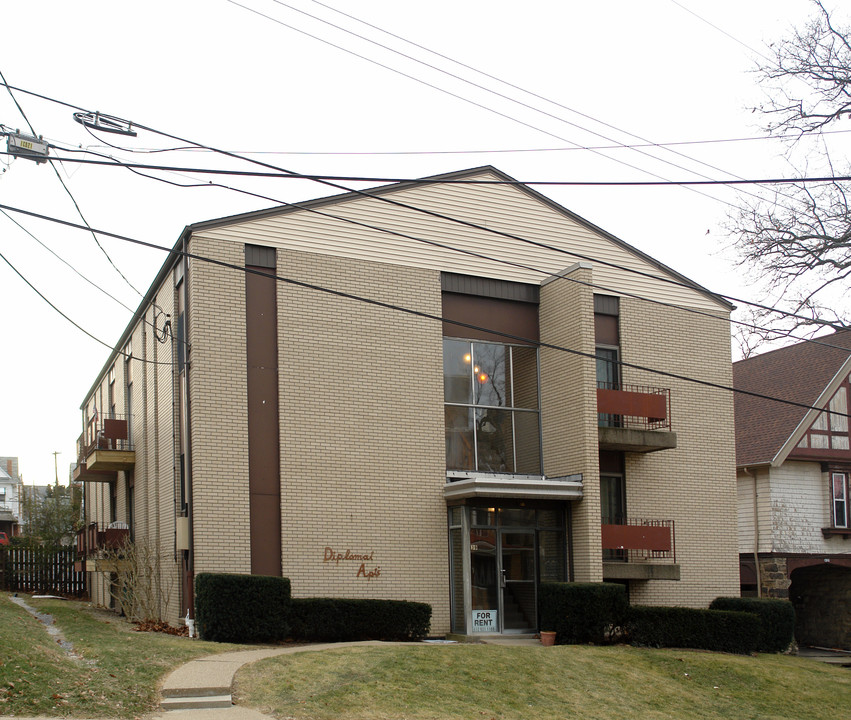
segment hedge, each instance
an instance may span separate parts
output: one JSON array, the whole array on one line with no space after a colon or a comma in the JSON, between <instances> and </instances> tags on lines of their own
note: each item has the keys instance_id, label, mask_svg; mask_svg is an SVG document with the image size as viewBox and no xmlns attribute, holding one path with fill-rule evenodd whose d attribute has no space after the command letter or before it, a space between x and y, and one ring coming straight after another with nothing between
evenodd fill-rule
<instances>
[{"instance_id":1,"label":"hedge","mask_svg":"<svg viewBox=\"0 0 851 720\"><path fill-rule=\"evenodd\" d=\"M627 636L631 643L639 646L690 648L741 654L749 654L756 651L762 636L762 621L756 614L748 612L677 607L631 606L627 626Z\"/></svg>"},{"instance_id":2,"label":"hedge","mask_svg":"<svg viewBox=\"0 0 851 720\"><path fill-rule=\"evenodd\" d=\"M420 640L428 634L432 610L429 604L404 601L368 599L336 599L330 598L292 599L289 579L278 577L201 573L195 578L195 622L201 639L222 642L276 642L290 639L331 642L357 640Z\"/></svg>"},{"instance_id":3,"label":"hedge","mask_svg":"<svg viewBox=\"0 0 851 720\"><path fill-rule=\"evenodd\" d=\"M222 642L272 642L285 639L290 633L289 616L291 593L289 578L245 575L200 573L195 577L195 623L201 639Z\"/></svg>"},{"instance_id":4,"label":"hedge","mask_svg":"<svg viewBox=\"0 0 851 720\"><path fill-rule=\"evenodd\" d=\"M604 643L613 641L627 619L628 607L625 586L614 583L540 583L538 598L540 630L556 631L556 644Z\"/></svg>"},{"instance_id":5,"label":"hedge","mask_svg":"<svg viewBox=\"0 0 851 720\"><path fill-rule=\"evenodd\" d=\"M729 597L718 597L710 605L710 609L740 611L754 613L762 619L762 631L757 648L757 652L770 653L780 653L788 649L794 638L795 620L794 607L790 601L781 599Z\"/></svg>"},{"instance_id":6,"label":"hedge","mask_svg":"<svg viewBox=\"0 0 851 720\"><path fill-rule=\"evenodd\" d=\"M432 609L429 604L405 601L369 599L306 598L293 600L291 606L292 638L298 640L330 642L361 640L419 640L425 637L429 631Z\"/></svg>"}]
</instances>

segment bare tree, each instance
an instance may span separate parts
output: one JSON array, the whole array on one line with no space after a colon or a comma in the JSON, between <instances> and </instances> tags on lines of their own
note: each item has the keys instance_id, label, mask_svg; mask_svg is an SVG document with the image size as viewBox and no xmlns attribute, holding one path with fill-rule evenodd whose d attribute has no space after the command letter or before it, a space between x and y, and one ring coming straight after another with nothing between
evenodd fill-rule
<instances>
[{"instance_id":1,"label":"bare tree","mask_svg":"<svg viewBox=\"0 0 851 720\"><path fill-rule=\"evenodd\" d=\"M843 307L851 266L851 184L838 178L834 164L846 166L848 161L831 158L821 130L851 113L851 28L836 26L821 0L812 0L817 13L804 26L773 45L774 59L761 64L757 71L768 98L758 109L766 119L766 129L772 133L796 136L787 156L794 165L796 156L805 158L795 174L806 175L811 164L824 162L819 175L837 178L831 181L785 185L774 196L759 200L743 200L738 210L730 215L728 227L741 266L750 271L768 294L767 304L777 304L794 316L783 320L771 319L758 310L748 321L757 329L749 334L764 341L802 327L814 332L825 326L849 326L849 314ZM743 342L752 349L753 336Z\"/></svg>"}]
</instances>

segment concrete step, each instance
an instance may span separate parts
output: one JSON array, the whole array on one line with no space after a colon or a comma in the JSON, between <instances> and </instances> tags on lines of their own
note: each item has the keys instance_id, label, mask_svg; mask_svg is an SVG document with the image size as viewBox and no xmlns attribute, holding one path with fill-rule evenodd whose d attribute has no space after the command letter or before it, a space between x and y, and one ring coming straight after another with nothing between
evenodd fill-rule
<instances>
[{"instance_id":1,"label":"concrete step","mask_svg":"<svg viewBox=\"0 0 851 720\"><path fill-rule=\"evenodd\" d=\"M230 694L230 685L203 686L197 685L189 685L181 687L164 687L161 692L162 698L200 697L221 696Z\"/></svg>"},{"instance_id":2,"label":"concrete step","mask_svg":"<svg viewBox=\"0 0 851 720\"><path fill-rule=\"evenodd\" d=\"M233 703L231 694L225 694L221 695L189 696L163 698L160 704L160 709L165 710L207 709L231 707Z\"/></svg>"}]
</instances>

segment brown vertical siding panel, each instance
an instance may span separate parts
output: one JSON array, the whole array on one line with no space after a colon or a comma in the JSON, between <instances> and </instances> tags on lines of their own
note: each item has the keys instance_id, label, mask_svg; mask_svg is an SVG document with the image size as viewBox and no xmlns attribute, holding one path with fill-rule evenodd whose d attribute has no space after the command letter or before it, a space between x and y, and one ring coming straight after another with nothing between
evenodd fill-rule
<instances>
[{"instance_id":1,"label":"brown vertical siding panel","mask_svg":"<svg viewBox=\"0 0 851 720\"><path fill-rule=\"evenodd\" d=\"M280 576L282 552L281 542L279 446L279 431L276 280L250 272L246 276L246 334L248 417L248 446L251 574ZM247 269L267 273L275 270L247 265Z\"/></svg>"}]
</instances>

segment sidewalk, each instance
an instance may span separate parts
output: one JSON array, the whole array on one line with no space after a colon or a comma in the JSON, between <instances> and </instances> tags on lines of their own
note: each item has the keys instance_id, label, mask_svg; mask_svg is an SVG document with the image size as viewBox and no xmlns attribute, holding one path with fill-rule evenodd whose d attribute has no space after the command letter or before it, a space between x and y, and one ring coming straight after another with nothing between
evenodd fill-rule
<instances>
[{"instance_id":1,"label":"sidewalk","mask_svg":"<svg viewBox=\"0 0 851 720\"><path fill-rule=\"evenodd\" d=\"M378 646L386 644L378 641L366 641L302 645L231 652L199 658L179 667L166 677L161 692L162 699L159 710L149 720L261 720L269 717L257 711L232 704L232 685L236 672L243 666L266 658L303 652L312 652L356 646Z\"/></svg>"}]
</instances>

